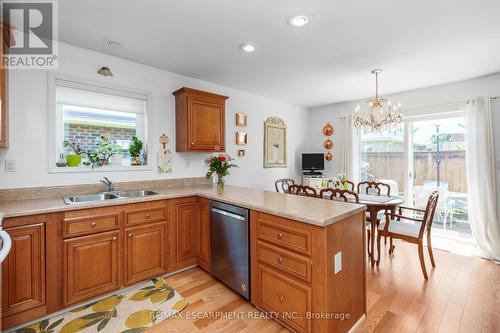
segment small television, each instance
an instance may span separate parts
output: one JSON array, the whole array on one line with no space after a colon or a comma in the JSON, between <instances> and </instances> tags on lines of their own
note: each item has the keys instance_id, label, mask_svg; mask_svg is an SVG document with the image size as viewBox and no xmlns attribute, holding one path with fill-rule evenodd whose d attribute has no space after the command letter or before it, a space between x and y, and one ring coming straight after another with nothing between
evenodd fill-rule
<instances>
[{"instance_id":1,"label":"small television","mask_svg":"<svg viewBox=\"0 0 500 333\"><path fill-rule=\"evenodd\" d=\"M324 154L322 153L303 153L302 156L302 170L305 171L315 172L316 171L324 170Z\"/></svg>"}]
</instances>

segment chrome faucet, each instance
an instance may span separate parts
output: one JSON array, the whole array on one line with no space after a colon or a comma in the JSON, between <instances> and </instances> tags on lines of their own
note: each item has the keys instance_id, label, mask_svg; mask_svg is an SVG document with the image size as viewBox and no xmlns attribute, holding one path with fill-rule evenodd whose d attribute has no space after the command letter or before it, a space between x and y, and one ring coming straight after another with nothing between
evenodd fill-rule
<instances>
[{"instance_id":1,"label":"chrome faucet","mask_svg":"<svg viewBox=\"0 0 500 333\"><path fill-rule=\"evenodd\" d=\"M107 188L107 192L113 192L115 188L115 184L110 180L106 177L102 177L104 178L99 181L102 183L104 183Z\"/></svg>"}]
</instances>

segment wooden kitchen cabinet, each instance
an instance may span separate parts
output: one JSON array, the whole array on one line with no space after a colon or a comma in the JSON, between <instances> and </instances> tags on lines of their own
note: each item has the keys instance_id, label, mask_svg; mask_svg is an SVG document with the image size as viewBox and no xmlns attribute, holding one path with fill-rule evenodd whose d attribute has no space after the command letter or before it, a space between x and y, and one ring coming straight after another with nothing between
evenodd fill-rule
<instances>
[{"instance_id":1,"label":"wooden kitchen cabinet","mask_svg":"<svg viewBox=\"0 0 500 333\"><path fill-rule=\"evenodd\" d=\"M150 278L160 275L166 272L166 242L165 233L166 223L157 223L144 226L134 227L125 229L125 250L124 254L125 268L125 284L128 285Z\"/></svg>"},{"instance_id":2,"label":"wooden kitchen cabinet","mask_svg":"<svg viewBox=\"0 0 500 333\"><path fill-rule=\"evenodd\" d=\"M46 260L45 255L45 230L44 223L14 227L5 229L9 234L12 240L12 244L11 251L2 265L2 318L31 310L36 308L45 306L46 302L45 267Z\"/></svg>"},{"instance_id":3,"label":"wooden kitchen cabinet","mask_svg":"<svg viewBox=\"0 0 500 333\"><path fill-rule=\"evenodd\" d=\"M184 87L172 93L175 97L176 109L176 152L202 152L225 151L225 102L229 97Z\"/></svg>"},{"instance_id":4,"label":"wooden kitchen cabinet","mask_svg":"<svg viewBox=\"0 0 500 333\"><path fill-rule=\"evenodd\" d=\"M169 271L173 271L197 264L196 249L198 218L198 204L195 197L190 197L186 198L181 198L168 201L171 206L170 211L171 215L169 226L169 243L168 241L169 248L168 263Z\"/></svg>"},{"instance_id":5,"label":"wooden kitchen cabinet","mask_svg":"<svg viewBox=\"0 0 500 333\"><path fill-rule=\"evenodd\" d=\"M208 272L210 272L210 230L211 226L210 223L210 200L203 198L197 198L198 214L197 238L196 249L197 261L198 265Z\"/></svg>"},{"instance_id":6,"label":"wooden kitchen cabinet","mask_svg":"<svg viewBox=\"0 0 500 333\"><path fill-rule=\"evenodd\" d=\"M119 231L99 233L95 235L85 236L64 240L63 261L64 304L69 305L121 288L122 271L120 261L120 244L121 240Z\"/></svg>"},{"instance_id":7,"label":"wooden kitchen cabinet","mask_svg":"<svg viewBox=\"0 0 500 333\"><path fill-rule=\"evenodd\" d=\"M8 69L4 68L3 61L0 61L0 148L6 148L9 146L8 121ZM7 49L14 44L14 41L11 32L11 26L4 22L0 22L0 55L7 54Z\"/></svg>"}]
</instances>

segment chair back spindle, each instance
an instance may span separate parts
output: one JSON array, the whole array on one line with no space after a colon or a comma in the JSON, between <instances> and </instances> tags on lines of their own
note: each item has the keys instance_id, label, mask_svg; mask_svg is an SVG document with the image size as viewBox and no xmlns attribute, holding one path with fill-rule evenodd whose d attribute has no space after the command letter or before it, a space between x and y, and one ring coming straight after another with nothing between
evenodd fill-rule
<instances>
[{"instance_id":1,"label":"chair back spindle","mask_svg":"<svg viewBox=\"0 0 500 333\"><path fill-rule=\"evenodd\" d=\"M275 186L276 192L280 193L288 193L288 187L295 184L294 180L291 178L283 178L275 181Z\"/></svg>"},{"instance_id":2,"label":"chair back spindle","mask_svg":"<svg viewBox=\"0 0 500 333\"><path fill-rule=\"evenodd\" d=\"M317 193L315 189L309 186L308 186L293 184L288 187L288 193L291 194L304 196L311 197L317 197Z\"/></svg>"},{"instance_id":3,"label":"chair back spindle","mask_svg":"<svg viewBox=\"0 0 500 333\"><path fill-rule=\"evenodd\" d=\"M359 196L356 192L347 190L336 189L328 188L329 189L324 189L320 191L320 198L324 198L328 196L327 198L331 200L342 200L346 202L352 202L359 203Z\"/></svg>"},{"instance_id":4,"label":"chair back spindle","mask_svg":"<svg viewBox=\"0 0 500 333\"><path fill-rule=\"evenodd\" d=\"M378 182L363 181L363 182L358 183L357 187L357 191L360 195L363 191L365 194L369 194L384 195L390 196L391 188L389 184Z\"/></svg>"}]
</instances>

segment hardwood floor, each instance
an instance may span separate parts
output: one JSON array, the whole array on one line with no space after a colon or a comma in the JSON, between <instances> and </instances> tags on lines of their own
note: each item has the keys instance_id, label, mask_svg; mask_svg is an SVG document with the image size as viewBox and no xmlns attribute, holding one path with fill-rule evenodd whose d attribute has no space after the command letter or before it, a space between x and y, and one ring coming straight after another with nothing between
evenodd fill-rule
<instances>
[{"instance_id":1,"label":"hardwood floor","mask_svg":"<svg viewBox=\"0 0 500 333\"><path fill-rule=\"evenodd\" d=\"M416 245L395 241L396 249L393 256L388 255L387 248L382 245L383 254L379 268L372 268L367 262L367 291L368 313L366 320L359 326L358 332L500 332L500 266L479 258L461 256L434 249L436 268L432 269L427 256L429 281L424 280L420 269ZM240 313L259 311L250 304L199 268L194 268L168 278L168 283L186 298L189 304L181 313L181 317L167 319L147 331L148 333L185 332L289 332L286 328L271 319L242 317L233 319L227 317L233 312ZM212 312L227 314L225 318L194 318L194 314Z\"/></svg>"}]
</instances>

